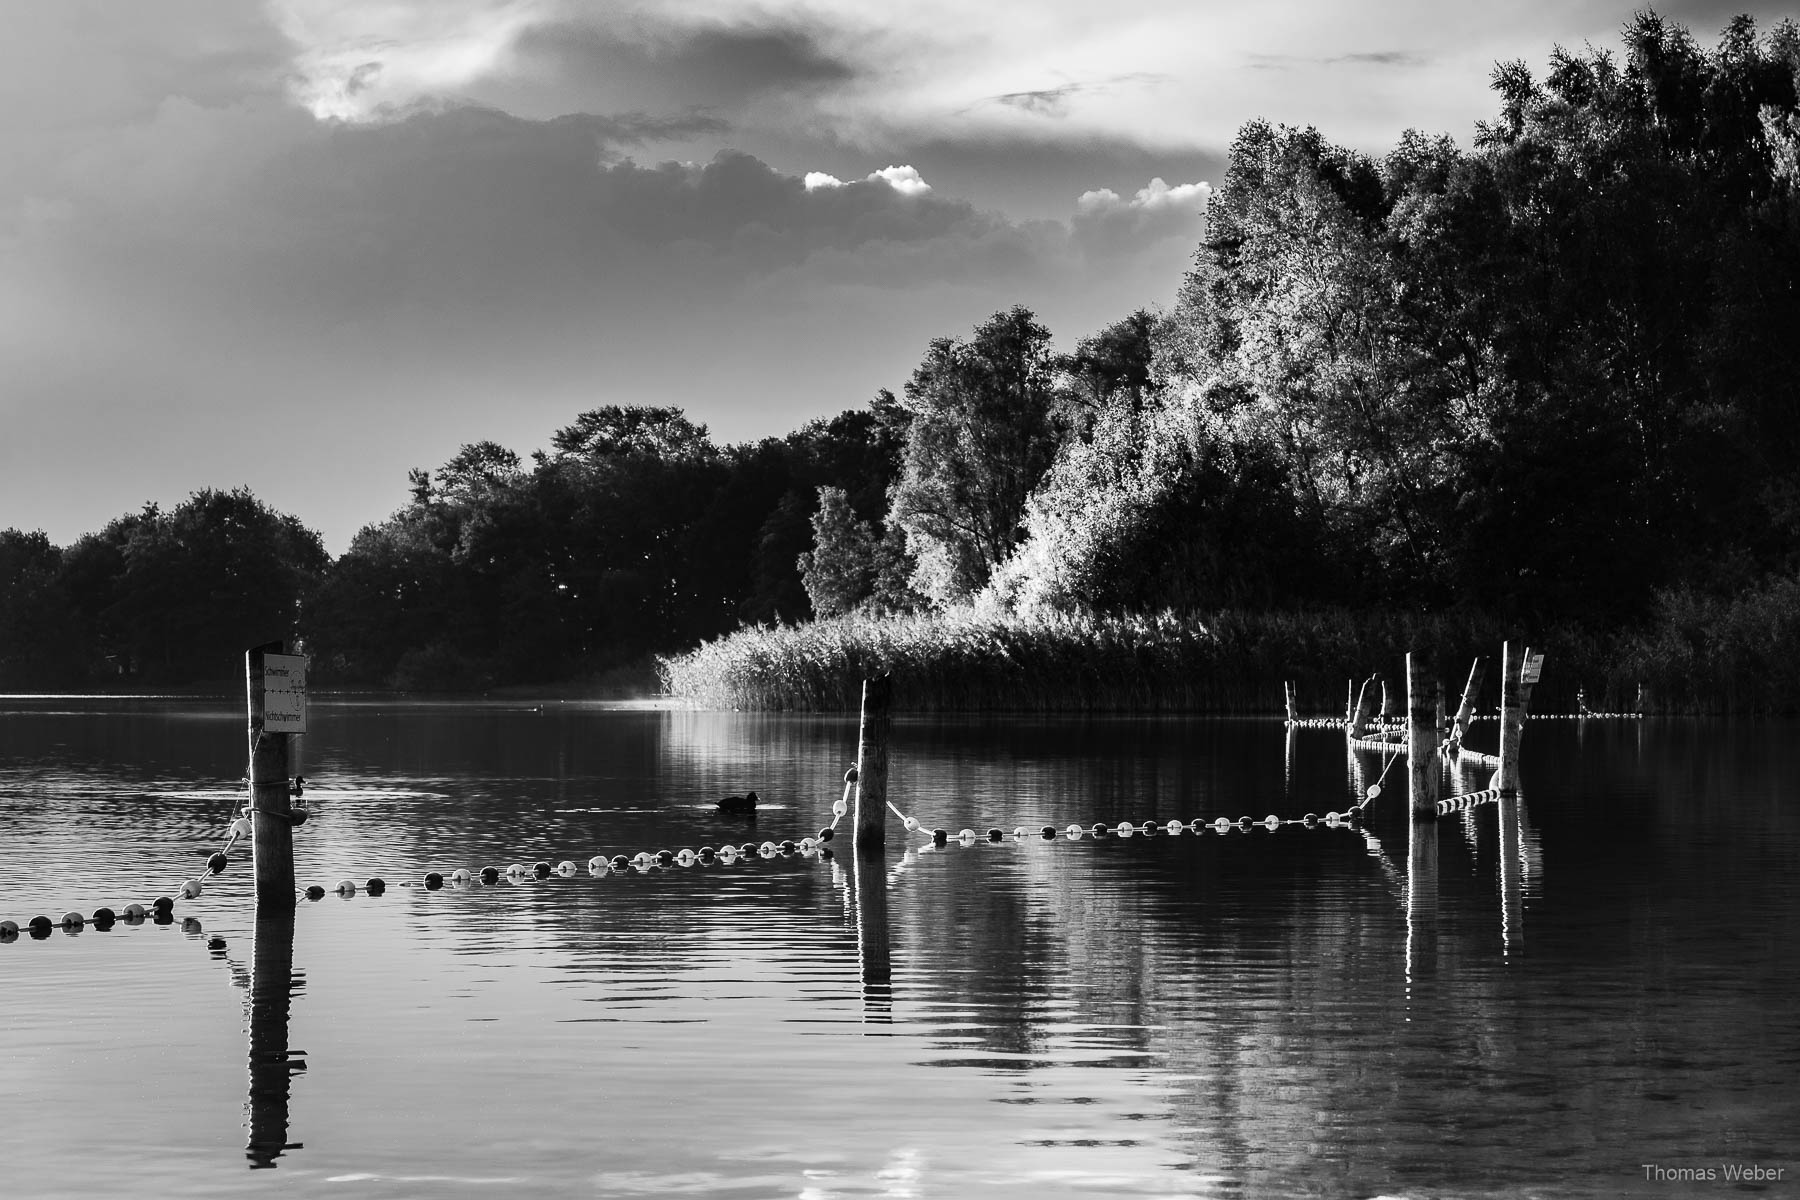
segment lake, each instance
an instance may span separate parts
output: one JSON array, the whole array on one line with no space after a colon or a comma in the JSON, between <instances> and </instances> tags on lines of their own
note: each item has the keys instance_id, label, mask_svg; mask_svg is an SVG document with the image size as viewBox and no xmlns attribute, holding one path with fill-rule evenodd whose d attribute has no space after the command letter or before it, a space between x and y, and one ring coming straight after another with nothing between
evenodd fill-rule
<instances>
[{"instance_id":1,"label":"lake","mask_svg":"<svg viewBox=\"0 0 1800 1200\"><path fill-rule=\"evenodd\" d=\"M900 810L952 835L942 847L890 820L886 854L859 862L845 821L828 850L589 874L590 857L798 840L826 825L857 747L855 717L703 713L570 703L315 700L301 754L312 818L295 832L298 882L328 889L286 923L256 920L248 847L168 921L20 937L0 947L6 1042L0 1096L7 1197L474 1196L512 1188L550 1196L891 1197L1588 1197L1800 1192L1800 723L1546 720L1526 726L1520 800L1446 816L1416 831L1404 813L1404 763L1391 771L1365 823L1044 840L1042 825L1285 817L1347 809L1384 767L1331 729L1286 730L1273 720L896 718L889 795ZM0 917L19 922L173 895L225 840L246 763L242 698L199 699L0 697ZM568 860L575 874L426 889L424 874ZM752 787L764 801L756 818L720 816L710 801Z\"/></svg>"}]
</instances>

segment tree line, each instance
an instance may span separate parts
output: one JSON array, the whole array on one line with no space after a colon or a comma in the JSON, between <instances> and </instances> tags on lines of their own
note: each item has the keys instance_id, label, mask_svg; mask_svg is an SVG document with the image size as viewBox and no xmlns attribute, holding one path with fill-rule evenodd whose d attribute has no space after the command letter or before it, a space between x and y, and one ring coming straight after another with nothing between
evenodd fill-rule
<instances>
[{"instance_id":1,"label":"tree line","mask_svg":"<svg viewBox=\"0 0 1800 1200\"><path fill-rule=\"evenodd\" d=\"M1139 311L1061 351L1029 309L1005 309L963 336L934 339L901 390L781 438L721 447L677 409L609 406L581 414L528 460L489 441L468 446L436 471L413 471L410 502L330 561L316 535L243 492L200 492L169 513L146 507L63 549L36 533L0 532L0 686L54 686L121 676L156 683L219 675L218 648L301 633L325 679L446 689L588 677L751 624L867 610L1127 612L1324 608L1455 610L1614 629L1795 577L1800 548L1800 30L1736 18L1711 49L1651 12L1625 26L1622 50L1555 51L1541 79L1520 62L1494 69L1497 112L1468 145L1411 131L1379 158L1330 143L1319 131L1252 122L1239 131L1179 297L1167 312Z\"/></svg>"}]
</instances>

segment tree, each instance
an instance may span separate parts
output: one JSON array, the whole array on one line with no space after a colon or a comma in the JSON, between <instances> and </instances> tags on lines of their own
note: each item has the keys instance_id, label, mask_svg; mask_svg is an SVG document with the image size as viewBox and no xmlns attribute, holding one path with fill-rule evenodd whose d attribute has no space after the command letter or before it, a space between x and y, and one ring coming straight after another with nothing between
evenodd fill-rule
<instances>
[{"instance_id":1,"label":"tree","mask_svg":"<svg viewBox=\"0 0 1800 1200\"><path fill-rule=\"evenodd\" d=\"M936 338L906 386L903 405L908 414L901 474L890 490L890 522L904 530L907 549L916 560L911 583L918 591L940 605L970 594L981 587L1018 541L1025 502L1051 461L1059 442L1052 418L1057 393L1049 333L1024 307L1015 307L979 325L970 341Z\"/></svg>"},{"instance_id":2,"label":"tree","mask_svg":"<svg viewBox=\"0 0 1800 1200\"><path fill-rule=\"evenodd\" d=\"M875 539L867 523L857 520L843 488L827 486L818 488L818 508L811 518L815 548L799 556L798 567L814 614L829 618L849 611L869 595L873 584Z\"/></svg>"}]
</instances>

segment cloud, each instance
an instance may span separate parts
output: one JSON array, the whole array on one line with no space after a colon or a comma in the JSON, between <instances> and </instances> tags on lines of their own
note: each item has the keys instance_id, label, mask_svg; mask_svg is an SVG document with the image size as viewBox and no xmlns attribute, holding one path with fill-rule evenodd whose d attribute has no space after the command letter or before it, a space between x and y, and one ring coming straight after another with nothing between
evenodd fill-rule
<instances>
[{"instance_id":1,"label":"cloud","mask_svg":"<svg viewBox=\"0 0 1800 1200\"><path fill-rule=\"evenodd\" d=\"M1208 183L1198 182L1171 186L1157 176L1127 200L1108 187L1088 191L1079 196L1071 224L1073 238L1089 255L1114 255L1142 251L1177 238L1191 248L1201 236L1203 214L1212 189Z\"/></svg>"}]
</instances>

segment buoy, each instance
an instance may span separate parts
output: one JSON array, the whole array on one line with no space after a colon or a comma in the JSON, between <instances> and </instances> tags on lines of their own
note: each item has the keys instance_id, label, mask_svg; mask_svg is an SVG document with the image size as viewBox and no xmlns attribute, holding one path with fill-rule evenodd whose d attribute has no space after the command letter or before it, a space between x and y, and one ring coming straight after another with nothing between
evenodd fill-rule
<instances>
[{"instance_id":1,"label":"buoy","mask_svg":"<svg viewBox=\"0 0 1800 1200\"><path fill-rule=\"evenodd\" d=\"M384 893L386 885L384 880L379 877L371 877L365 883L365 889L368 894L372 896L379 896Z\"/></svg>"},{"instance_id":2,"label":"buoy","mask_svg":"<svg viewBox=\"0 0 1800 1200\"><path fill-rule=\"evenodd\" d=\"M208 939L207 946L208 950L217 953L222 953L227 947L227 941L222 937L216 935Z\"/></svg>"},{"instance_id":3,"label":"buoy","mask_svg":"<svg viewBox=\"0 0 1800 1200\"><path fill-rule=\"evenodd\" d=\"M609 868L609 862L605 856L593 856L588 863L589 875L599 875L607 872Z\"/></svg>"},{"instance_id":4,"label":"buoy","mask_svg":"<svg viewBox=\"0 0 1800 1200\"><path fill-rule=\"evenodd\" d=\"M818 841L822 843L832 841L835 835L834 829L830 827L823 827L818 834Z\"/></svg>"},{"instance_id":5,"label":"buoy","mask_svg":"<svg viewBox=\"0 0 1800 1200\"><path fill-rule=\"evenodd\" d=\"M718 851L718 856L720 861L728 864L735 861L740 855L736 847L728 844Z\"/></svg>"},{"instance_id":6,"label":"buoy","mask_svg":"<svg viewBox=\"0 0 1800 1200\"><path fill-rule=\"evenodd\" d=\"M935 844L942 844L946 843L948 839L948 831L941 829L934 829L932 836Z\"/></svg>"},{"instance_id":7,"label":"buoy","mask_svg":"<svg viewBox=\"0 0 1800 1200\"><path fill-rule=\"evenodd\" d=\"M104 929L115 923L118 915L109 907L101 907L95 911L92 917L92 922L97 928Z\"/></svg>"},{"instance_id":8,"label":"buoy","mask_svg":"<svg viewBox=\"0 0 1800 1200\"><path fill-rule=\"evenodd\" d=\"M715 848L709 845L703 845L697 852L700 858L705 859L711 858L715 856L717 852Z\"/></svg>"},{"instance_id":9,"label":"buoy","mask_svg":"<svg viewBox=\"0 0 1800 1200\"><path fill-rule=\"evenodd\" d=\"M85 925L85 918L78 912L70 911L63 915L60 924L65 931L80 931Z\"/></svg>"},{"instance_id":10,"label":"buoy","mask_svg":"<svg viewBox=\"0 0 1800 1200\"><path fill-rule=\"evenodd\" d=\"M325 893L323 887L318 885L311 885L305 891L305 897L310 901L316 901L322 899Z\"/></svg>"},{"instance_id":11,"label":"buoy","mask_svg":"<svg viewBox=\"0 0 1800 1200\"><path fill-rule=\"evenodd\" d=\"M911 831L916 831L919 827L919 823L915 818L908 816L903 819L903 825L906 830Z\"/></svg>"},{"instance_id":12,"label":"buoy","mask_svg":"<svg viewBox=\"0 0 1800 1200\"><path fill-rule=\"evenodd\" d=\"M1228 819L1223 817L1219 817L1212 823L1212 827L1218 832L1222 834L1228 831L1231 825Z\"/></svg>"},{"instance_id":13,"label":"buoy","mask_svg":"<svg viewBox=\"0 0 1800 1200\"><path fill-rule=\"evenodd\" d=\"M976 834L972 828L963 828L958 835L958 840L974 841Z\"/></svg>"},{"instance_id":14,"label":"buoy","mask_svg":"<svg viewBox=\"0 0 1800 1200\"><path fill-rule=\"evenodd\" d=\"M997 827L988 829L988 839L992 842L999 842L1004 838L1005 834L1004 830Z\"/></svg>"},{"instance_id":15,"label":"buoy","mask_svg":"<svg viewBox=\"0 0 1800 1200\"><path fill-rule=\"evenodd\" d=\"M1165 826L1165 831L1168 835L1173 836L1179 835L1184 831L1185 827L1181 821L1172 819Z\"/></svg>"},{"instance_id":16,"label":"buoy","mask_svg":"<svg viewBox=\"0 0 1800 1200\"><path fill-rule=\"evenodd\" d=\"M1200 818L1195 818L1190 821L1188 828L1194 833L1198 834L1202 833L1208 827L1208 823Z\"/></svg>"},{"instance_id":17,"label":"buoy","mask_svg":"<svg viewBox=\"0 0 1800 1200\"><path fill-rule=\"evenodd\" d=\"M338 881L335 890L340 897L349 898L355 896L357 888L353 880L346 879ZM441 886L441 875L440 882L438 886ZM428 881L427 886L431 886Z\"/></svg>"},{"instance_id":18,"label":"buoy","mask_svg":"<svg viewBox=\"0 0 1800 1200\"><path fill-rule=\"evenodd\" d=\"M143 922L148 912L143 905L135 902L127 905L123 911L123 919L128 923L134 924Z\"/></svg>"},{"instance_id":19,"label":"buoy","mask_svg":"<svg viewBox=\"0 0 1800 1200\"><path fill-rule=\"evenodd\" d=\"M486 885L493 885L497 883L500 875L499 869L491 866L483 868L480 872L481 881Z\"/></svg>"},{"instance_id":20,"label":"buoy","mask_svg":"<svg viewBox=\"0 0 1800 1200\"><path fill-rule=\"evenodd\" d=\"M203 893L203 885L198 878L186 880L179 891L183 899L196 899Z\"/></svg>"},{"instance_id":21,"label":"buoy","mask_svg":"<svg viewBox=\"0 0 1800 1200\"><path fill-rule=\"evenodd\" d=\"M232 821L230 828L231 836L238 838L249 838L253 836L253 827L251 821L246 817L239 817Z\"/></svg>"},{"instance_id":22,"label":"buoy","mask_svg":"<svg viewBox=\"0 0 1800 1200\"><path fill-rule=\"evenodd\" d=\"M428 872L424 877L424 886L429 890L435 890L440 889L443 885L443 876L437 872Z\"/></svg>"},{"instance_id":23,"label":"buoy","mask_svg":"<svg viewBox=\"0 0 1800 1200\"><path fill-rule=\"evenodd\" d=\"M28 923L28 928L34 937L47 937L53 926L53 922L47 916L39 915L32 918Z\"/></svg>"},{"instance_id":24,"label":"buoy","mask_svg":"<svg viewBox=\"0 0 1800 1200\"><path fill-rule=\"evenodd\" d=\"M0 920L0 941L13 941L19 936L19 925L11 919L6 920Z\"/></svg>"},{"instance_id":25,"label":"buoy","mask_svg":"<svg viewBox=\"0 0 1800 1200\"><path fill-rule=\"evenodd\" d=\"M835 816L841 817L847 814L848 808L847 802L842 799L833 802L832 811Z\"/></svg>"},{"instance_id":26,"label":"buoy","mask_svg":"<svg viewBox=\"0 0 1800 1200\"><path fill-rule=\"evenodd\" d=\"M1136 828L1129 822L1120 822L1115 828L1116 835L1122 838L1129 838L1136 832Z\"/></svg>"},{"instance_id":27,"label":"buoy","mask_svg":"<svg viewBox=\"0 0 1800 1200\"><path fill-rule=\"evenodd\" d=\"M309 816L309 811L305 808L301 807L297 807L292 809L289 815L289 820L292 825L297 826L305 823Z\"/></svg>"},{"instance_id":28,"label":"buoy","mask_svg":"<svg viewBox=\"0 0 1800 1200\"><path fill-rule=\"evenodd\" d=\"M696 860L696 854L690 849L684 848L675 854L675 861L681 865L686 866L692 865Z\"/></svg>"},{"instance_id":29,"label":"buoy","mask_svg":"<svg viewBox=\"0 0 1800 1200\"><path fill-rule=\"evenodd\" d=\"M632 857L632 864L641 867L653 861L655 857L646 851L640 851Z\"/></svg>"},{"instance_id":30,"label":"buoy","mask_svg":"<svg viewBox=\"0 0 1800 1200\"><path fill-rule=\"evenodd\" d=\"M471 878L470 872L464 868L459 868L450 873L448 878L451 883L456 886L465 886L470 882Z\"/></svg>"},{"instance_id":31,"label":"buoy","mask_svg":"<svg viewBox=\"0 0 1800 1200\"><path fill-rule=\"evenodd\" d=\"M1239 827L1247 831L1254 823L1251 818L1246 815L1239 818L1238 823Z\"/></svg>"},{"instance_id":32,"label":"buoy","mask_svg":"<svg viewBox=\"0 0 1800 1200\"><path fill-rule=\"evenodd\" d=\"M817 845L816 841L810 837L803 837L798 844L800 850L804 853L809 853L815 849Z\"/></svg>"},{"instance_id":33,"label":"buoy","mask_svg":"<svg viewBox=\"0 0 1800 1200\"><path fill-rule=\"evenodd\" d=\"M171 897L164 895L156 898L152 903L152 908L161 911L167 911L172 910L175 902Z\"/></svg>"},{"instance_id":34,"label":"buoy","mask_svg":"<svg viewBox=\"0 0 1800 1200\"><path fill-rule=\"evenodd\" d=\"M1072 841L1079 840L1083 837L1085 831L1078 825L1072 824L1066 828L1065 834L1067 838Z\"/></svg>"},{"instance_id":35,"label":"buoy","mask_svg":"<svg viewBox=\"0 0 1800 1200\"><path fill-rule=\"evenodd\" d=\"M1308 827L1312 827L1318 821L1318 817L1313 813L1309 812L1303 815L1302 821Z\"/></svg>"},{"instance_id":36,"label":"buoy","mask_svg":"<svg viewBox=\"0 0 1800 1200\"><path fill-rule=\"evenodd\" d=\"M1091 826L1090 832L1095 837L1103 837L1109 828L1103 823L1097 822Z\"/></svg>"},{"instance_id":37,"label":"buoy","mask_svg":"<svg viewBox=\"0 0 1800 1200\"><path fill-rule=\"evenodd\" d=\"M790 840L784 840L778 844L778 850L782 853L791 853L795 848L795 843Z\"/></svg>"},{"instance_id":38,"label":"buoy","mask_svg":"<svg viewBox=\"0 0 1800 1200\"><path fill-rule=\"evenodd\" d=\"M555 869L557 875L564 878L572 877L576 872L576 865L571 861L565 860L558 863Z\"/></svg>"},{"instance_id":39,"label":"buoy","mask_svg":"<svg viewBox=\"0 0 1800 1200\"><path fill-rule=\"evenodd\" d=\"M655 858L658 863L665 866L669 865L675 857L671 851L665 849L656 852Z\"/></svg>"},{"instance_id":40,"label":"buoy","mask_svg":"<svg viewBox=\"0 0 1800 1200\"><path fill-rule=\"evenodd\" d=\"M1262 823L1266 828L1272 831L1278 828L1281 824L1281 820L1277 815L1271 814L1266 817Z\"/></svg>"},{"instance_id":41,"label":"buoy","mask_svg":"<svg viewBox=\"0 0 1800 1200\"><path fill-rule=\"evenodd\" d=\"M616 870L622 871L626 869L630 866L630 859L622 854L614 856L610 862L611 867Z\"/></svg>"},{"instance_id":42,"label":"buoy","mask_svg":"<svg viewBox=\"0 0 1800 1200\"><path fill-rule=\"evenodd\" d=\"M1373 800L1379 797L1381 793L1381 785L1378 783L1368 787L1366 794L1366 799Z\"/></svg>"},{"instance_id":43,"label":"buoy","mask_svg":"<svg viewBox=\"0 0 1800 1200\"><path fill-rule=\"evenodd\" d=\"M207 865L210 872L215 875L222 873L228 864L229 860L227 855L222 852L215 852L207 859Z\"/></svg>"},{"instance_id":44,"label":"buoy","mask_svg":"<svg viewBox=\"0 0 1800 1200\"><path fill-rule=\"evenodd\" d=\"M545 861L540 861L533 866L532 873L539 879L547 878L552 873L552 868L551 864Z\"/></svg>"}]
</instances>

